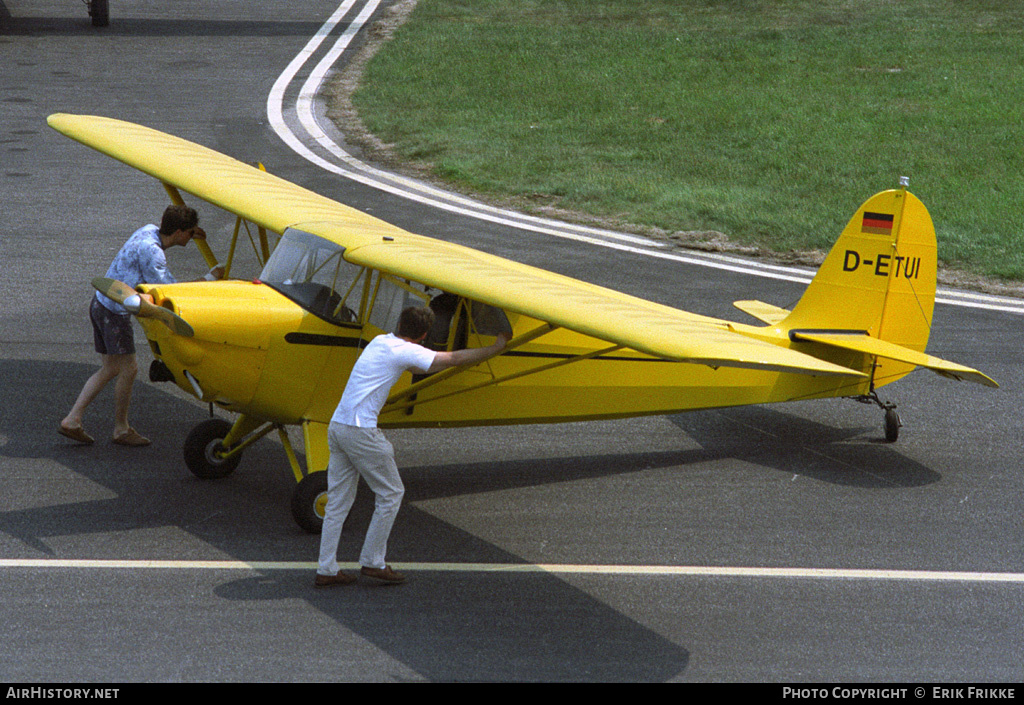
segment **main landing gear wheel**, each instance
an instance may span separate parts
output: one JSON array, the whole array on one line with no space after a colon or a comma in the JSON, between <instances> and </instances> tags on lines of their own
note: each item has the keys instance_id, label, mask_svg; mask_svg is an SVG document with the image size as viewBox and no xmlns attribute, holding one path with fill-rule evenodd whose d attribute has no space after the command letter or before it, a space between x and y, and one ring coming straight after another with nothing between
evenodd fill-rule
<instances>
[{"instance_id":1,"label":"main landing gear wheel","mask_svg":"<svg viewBox=\"0 0 1024 705\"><path fill-rule=\"evenodd\" d=\"M896 441L899 435L899 431L902 425L899 414L896 411L895 406L890 405L885 407L885 435L886 441L891 443Z\"/></svg>"},{"instance_id":2,"label":"main landing gear wheel","mask_svg":"<svg viewBox=\"0 0 1024 705\"><path fill-rule=\"evenodd\" d=\"M92 26L108 26L109 22L109 0L88 0L88 9L91 20Z\"/></svg>"},{"instance_id":3,"label":"main landing gear wheel","mask_svg":"<svg viewBox=\"0 0 1024 705\"><path fill-rule=\"evenodd\" d=\"M241 459L241 453L225 458L222 454L225 449L223 441L232 428L232 424L224 420L215 418L198 423L188 435L184 444L184 456L187 467L193 474L202 479L216 479L228 476L236 469Z\"/></svg>"},{"instance_id":4,"label":"main landing gear wheel","mask_svg":"<svg viewBox=\"0 0 1024 705\"><path fill-rule=\"evenodd\" d=\"M327 471L318 471L309 474L298 483L293 493L291 509L296 523L307 532L314 534L321 533L327 500L328 490Z\"/></svg>"}]
</instances>

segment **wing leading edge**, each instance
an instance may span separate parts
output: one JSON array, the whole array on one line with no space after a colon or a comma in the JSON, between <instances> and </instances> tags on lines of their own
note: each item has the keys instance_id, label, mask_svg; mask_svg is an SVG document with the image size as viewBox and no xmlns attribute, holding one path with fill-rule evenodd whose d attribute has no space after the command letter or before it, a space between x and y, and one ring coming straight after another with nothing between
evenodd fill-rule
<instances>
[{"instance_id":1,"label":"wing leading edge","mask_svg":"<svg viewBox=\"0 0 1024 705\"><path fill-rule=\"evenodd\" d=\"M702 317L450 243L410 233L216 151L144 126L104 117L58 114L50 115L47 124L63 134L183 191L278 233L294 225L344 246L347 261L387 272L661 358L701 364L827 376L865 376L859 372L786 348L735 333L726 322Z\"/></svg>"}]
</instances>

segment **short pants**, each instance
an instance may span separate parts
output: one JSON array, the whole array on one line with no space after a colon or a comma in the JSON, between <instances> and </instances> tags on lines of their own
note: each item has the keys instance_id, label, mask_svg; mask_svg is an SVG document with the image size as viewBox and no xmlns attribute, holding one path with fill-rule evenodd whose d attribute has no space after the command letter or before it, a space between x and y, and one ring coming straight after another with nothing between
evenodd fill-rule
<instances>
[{"instance_id":1,"label":"short pants","mask_svg":"<svg viewBox=\"0 0 1024 705\"><path fill-rule=\"evenodd\" d=\"M135 354L134 334L130 315L123 315L112 312L100 303L98 299L93 297L90 307L90 317L93 327L95 348L98 353L105 355L130 354Z\"/></svg>"}]
</instances>

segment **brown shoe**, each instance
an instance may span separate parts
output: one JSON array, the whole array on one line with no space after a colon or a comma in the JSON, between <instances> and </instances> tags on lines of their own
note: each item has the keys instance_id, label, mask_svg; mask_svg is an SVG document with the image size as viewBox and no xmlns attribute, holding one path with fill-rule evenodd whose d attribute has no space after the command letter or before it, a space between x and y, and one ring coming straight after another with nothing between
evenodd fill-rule
<instances>
[{"instance_id":1,"label":"brown shoe","mask_svg":"<svg viewBox=\"0 0 1024 705\"><path fill-rule=\"evenodd\" d=\"M404 575L395 571L390 566L386 566L382 569L363 567L361 569L361 574L363 575L383 582L396 584L404 582L406 579Z\"/></svg>"},{"instance_id":2,"label":"brown shoe","mask_svg":"<svg viewBox=\"0 0 1024 705\"><path fill-rule=\"evenodd\" d=\"M114 437L112 443L120 445L137 447L150 445L151 441L147 438L142 436L131 427L126 432Z\"/></svg>"},{"instance_id":3,"label":"brown shoe","mask_svg":"<svg viewBox=\"0 0 1024 705\"><path fill-rule=\"evenodd\" d=\"M315 579L314 586L318 588L329 587L352 584L356 581L356 577L348 575L339 571L336 575L330 576L317 574Z\"/></svg>"},{"instance_id":4,"label":"brown shoe","mask_svg":"<svg viewBox=\"0 0 1024 705\"><path fill-rule=\"evenodd\" d=\"M83 444L90 444L94 443L94 439L81 427L71 428L60 426L59 431L60 434L77 442Z\"/></svg>"}]
</instances>

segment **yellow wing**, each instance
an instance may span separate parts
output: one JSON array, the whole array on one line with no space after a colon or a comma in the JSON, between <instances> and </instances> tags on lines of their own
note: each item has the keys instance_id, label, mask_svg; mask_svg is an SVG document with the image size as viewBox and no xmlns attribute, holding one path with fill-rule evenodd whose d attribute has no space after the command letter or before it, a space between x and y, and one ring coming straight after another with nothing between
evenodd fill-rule
<instances>
[{"instance_id":1,"label":"yellow wing","mask_svg":"<svg viewBox=\"0 0 1024 705\"><path fill-rule=\"evenodd\" d=\"M727 322L699 316L467 248L410 233L213 150L143 126L102 117L55 114L48 118L49 125L63 134L177 188L278 233L294 225L344 246L347 261L380 270L662 358L710 365L802 373L812 375L865 376L860 373L787 348L744 336L731 330Z\"/></svg>"},{"instance_id":2,"label":"yellow wing","mask_svg":"<svg viewBox=\"0 0 1024 705\"><path fill-rule=\"evenodd\" d=\"M133 123L102 117L53 113L47 120L50 126L68 137L201 199L278 233L295 224L311 220L329 220L343 225L346 236L343 246L376 239L395 230L393 226L221 153L186 140Z\"/></svg>"}]
</instances>

